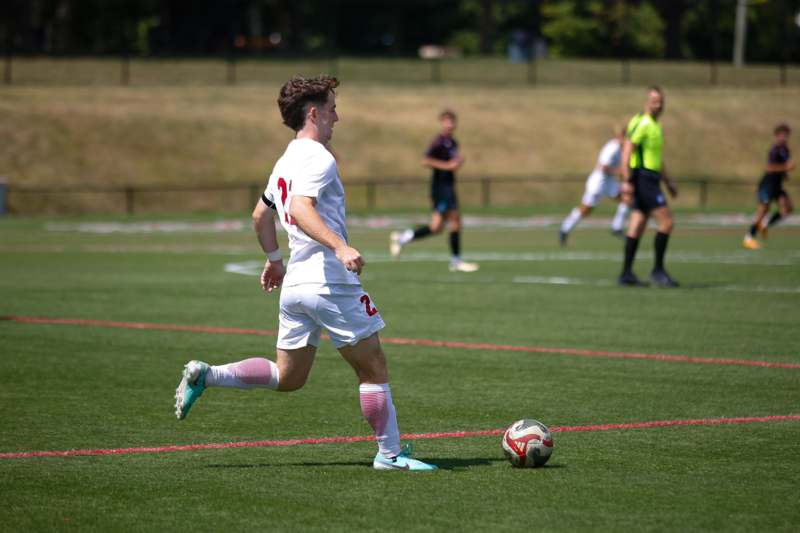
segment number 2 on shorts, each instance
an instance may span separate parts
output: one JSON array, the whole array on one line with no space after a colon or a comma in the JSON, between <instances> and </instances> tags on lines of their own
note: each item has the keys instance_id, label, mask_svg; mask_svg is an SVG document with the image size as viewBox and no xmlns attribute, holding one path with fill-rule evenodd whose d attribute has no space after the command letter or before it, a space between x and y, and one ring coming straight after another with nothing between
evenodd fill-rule
<instances>
[{"instance_id":1,"label":"number 2 on shorts","mask_svg":"<svg viewBox=\"0 0 800 533\"><path fill-rule=\"evenodd\" d=\"M370 297L366 293L360 298L360 302L364 303L366 312L369 317L374 316L378 312L376 308L371 305Z\"/></svg>"}]
</instances>

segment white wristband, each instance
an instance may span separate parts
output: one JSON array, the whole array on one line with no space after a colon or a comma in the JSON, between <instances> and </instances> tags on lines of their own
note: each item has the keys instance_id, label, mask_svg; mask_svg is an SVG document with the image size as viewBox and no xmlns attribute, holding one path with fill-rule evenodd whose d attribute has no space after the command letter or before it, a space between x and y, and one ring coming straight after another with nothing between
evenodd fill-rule
<instances>
[{"instance_id":1,"label":"white wristband","mask_svg":"<svg viewBox=\"0 0 800 533\"><path fill-rule=\"evenodd\" d=\"M267 253L267 257L268 261L273 262L281 261L283 258L283 256L279 248L275 250Z\"/></svg>"}]
</instances>

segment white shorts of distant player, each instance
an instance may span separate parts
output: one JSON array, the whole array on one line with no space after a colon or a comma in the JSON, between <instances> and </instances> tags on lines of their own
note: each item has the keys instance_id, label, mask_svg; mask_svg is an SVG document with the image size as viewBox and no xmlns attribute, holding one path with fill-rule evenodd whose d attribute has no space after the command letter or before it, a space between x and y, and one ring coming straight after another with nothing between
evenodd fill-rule
<instances>
[{"instance_id":1,"label":"white shorts of distant player","mask_svg":"<svg viewBox=\"0 0 800 533\"><path fill-rule=\"evenodd\" d=\"M360 285L334 284L330 285L312 284L301 284L282 288L280 298L279 328L277 344L277 349L290 350L304 347L308 345L318 346L322 330L326 329L336 348L352 345L370 336L384 328L385 324L371 298Z\"/></svg>"},{"instance_id":2,"label":"white shorts of distant player","mask_svg":"<svg viewBox=\"0 0 800 533\"><path fill-rule=\"evenodd\" d=\"M587 180L585 190L581 203L588 207L596 207L602 197L617 198L620 193L620 186L618 181L612 176L606 176L601 172L593 172Z\"/></svg>"}]
</instances>

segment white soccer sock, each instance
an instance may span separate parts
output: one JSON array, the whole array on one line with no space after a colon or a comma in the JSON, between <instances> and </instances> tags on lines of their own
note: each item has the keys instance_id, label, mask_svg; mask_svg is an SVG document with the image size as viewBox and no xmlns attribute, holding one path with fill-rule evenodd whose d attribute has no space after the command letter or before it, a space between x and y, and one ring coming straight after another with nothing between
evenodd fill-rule
<instances>
[{"instance_id":1,"label":"white soccer sock","mask_svg":"<svg viewBox=\"0 0 800 533\"><path fill-rule=\"evenodd\" d=\"M395 408L393 404L391 392L388 384L361 384L359 388L362 412L366 420L374 430L380 453L388 458L394 457L400 454L401 450L400 443L400 437Z\"/></svg>"},{"instance_id":2,"label":"white soccer sock","mask_svg":"<svg viewBox=\"0 0 800 533\"><path fill-rule=\"evenodd\" d=\"M400 245L404 245L413 240L414 235L414 231L411 229L407 229L401 232L399 236L398 241Z\"/></svg>"},{"instance_id":3,"label":"white soccer sock","mask_svg":"<svg viewBox=\"0 0 800 533\"><path fill-rule=\"evenodd\" d=\"M629 206L623 202L619 202L615 215L612 222L612 227L611 225L613 231L622 231L625 221L630 211Z\"/></svg>"},{"instance_id":4,"label":"white soccer sock","mask_svg":"<svg viewBox=\"0 0 800 533\"><path fill-rule=\"evenodd\" d=\"M247 389L256 387L276 390L279 383L280 374L278 366L273 362L264 358L250 358L245 360L220 366L211 366L206 375L206 386L214 386Z\"/></svg>"},{"instance_id":5,"label":"white soccer sock","mask_svg":"<svg viewBox=\"0 0 800 533\"><path fill-rule=\"evenodd\" d=\"M564 233L570 233L573 228L578 224L582 217L580 209L576 207L570 213L563 221L561 227L561 231Z\"/></svg>"}]
</instances>

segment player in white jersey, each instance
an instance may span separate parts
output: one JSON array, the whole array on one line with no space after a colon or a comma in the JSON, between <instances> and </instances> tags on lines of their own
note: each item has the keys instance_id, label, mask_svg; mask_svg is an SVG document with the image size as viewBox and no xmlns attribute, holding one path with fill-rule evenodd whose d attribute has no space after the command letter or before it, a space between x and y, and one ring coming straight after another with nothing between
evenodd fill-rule
<instances>
[{"instance_id":1,"label":"player in white jersey","mask_svg":"<svg viewBox=\"0 0 800 533\"><path fill-rule=\"evenodd\" d=\"M254 225L261 246L267 257L261 280L262 288L269 293L281 286L279 328L275 361L258 357L218 366L194 360L186 364L176 394L176 416L182 420L206 388L218 386L249 389L259 387L285 392L303 388L313 364L321 332L325 328L341 355L354 369L358 378L362 413L375 433L379 450L373 461L374 469L424 471L437 467L411 458L409 449L401 447L395 408L388 382L388 372L378 333L384 323L372 299L363 289L358 276L365 263L359 251L349 245L345 221L345 198L335 159L327 147L337 118L334 89L340 84L335 77L321 76L314 78L293 77L282 87L278 102L284 123L295 132L295 136L275 166L266 188L253 213ZM288 234L290 258L286 269L278 246L273 209Z\"/></svg>"},{"instance_id":2,"label":"player in white jersey","mask_svg":"<svg viewBox=\"0 0 800 533\"><path fill-rule=\"evenodd\" d=\"M604 195L619 202L615 215L612 221L612 232L615 236L622 237L624 223L630 211L627 199L622 198L620 185L617 176L621 176L622 169L621 165L622 145L625 135L625 129L621 128L615 131L616 135L604 145L599 155L595 168L587 180L584 194L580 205L574 208L561 224L559 235L559 240L562 246L566 245L568 235L581 220L589 215Z\"/></svg>"}]
</instances>

